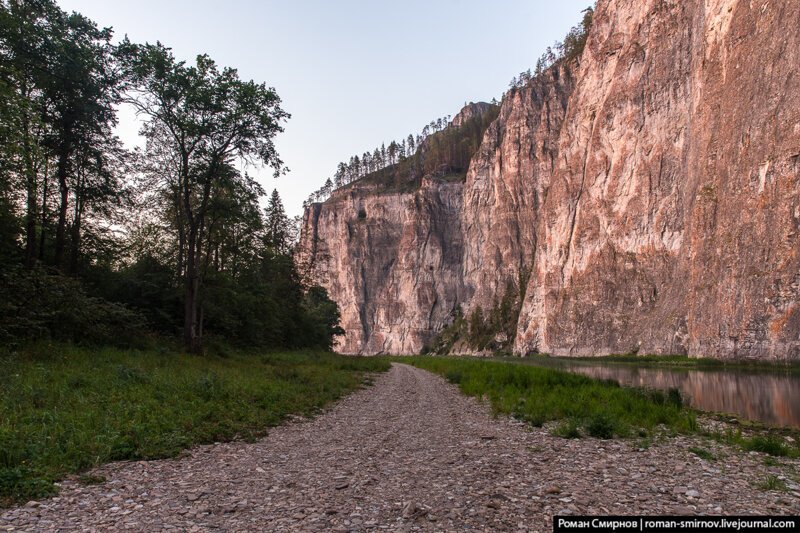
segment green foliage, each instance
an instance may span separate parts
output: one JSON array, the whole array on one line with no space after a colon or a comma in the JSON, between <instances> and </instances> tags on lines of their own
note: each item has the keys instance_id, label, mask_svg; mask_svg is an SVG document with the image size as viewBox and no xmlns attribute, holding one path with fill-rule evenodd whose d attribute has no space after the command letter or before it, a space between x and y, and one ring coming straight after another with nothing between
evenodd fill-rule
<instances>
[{"instance_id":1,"label":"green foliage","mask_svg":"<svg viewBox=\"0 0 800 533\"><path fill-rule=\"evenodd\" d=\"M177 251L178 277L184 298L183 337L188 350L199 353L203 349L205 285L211 275L220 273L229 278L236 278L240 256L248 256L247 238L260 229L263 223L255 206L263 191L256 181L237 170L237 163L256 162L273 167L276 177L286 171L274 145L274 136L283 131L282 123L290 116L280 107L281 101L274 89L263 83L242 80L234 68L220 68L208 55L199 55L193 64L176 60L169 48L161 44L133 44L127 38L116 48L116 57L127 81L124 102L132 106L145 121L142 131L148 140L144 156L149 161L147 183L152 188L147 200L161 213L166 214L166 222L178 235ZM284 222L278 195L274 193L270 207L273 211L269 222ZM282 241L288 239L281 229L270 225L265 238ZM272 253L287 254L288 250L273 247Z\"/></svg>"},{"instance_id":2,"label":"green foliage","mask_svg":"<svg viewBox=\"0 0 800 533\"><path fill-rule=\"evenodd\" d=\"M170 457L188 446L225 440L257 438L290 413L308 415L361 385L364 373L388 370L388 362L373 358L349 358L326 353L257 353L230 351L227 358L191 356L169 351L124 351L112 349L93 350L61 344L39 344L17 352L0 354L0 503L41 497L54 493L53 482L69 474L79 472L108 461Z\"/></svg>"},{"instance_id":3,"label":"green foliage","mask_svg":"<svg viewBox=\"0 0 800 533\"><path fill-rule=\"evenodd\" d=\"M716 456L711 452L705 448L697 447L689 447L689 451L695 455L705 460L710 461L716 460Z\"/></svg>"},{"instance_id":4,"label":"green foliage","mask_svg":"<svg viewBox=\"0 0 800 533\"><path fill-rule=\"evenodd\" d=\"M394 161L370 172L360 172L351 179L346 180L336 179L340 186L346 186L352 183L373 186L378 193L395 192L410 192L420 187L423 177L430 177L448 181L463 181L470 161L479 147L486 130L499 114L499 106L490 106L487 110L465 121L459 126L440 126L433 132L420 139L416 151ZM323 200L334 189L330 188L311 196L313 201Z\"/></svg>"},{"instance_id":5,"label":"green foliage","mask_svg":"<svg viewBox=\"0 0 800 533\"><path fill-rule=\"evenodd\" d=\"M445 355L453 353L456 343L467 336L469 331L469 327L467 322L460 307L456 309L452 322L441 331L430 345L423 348L422 353L430 353L440 355Z\"/></svg>"},{"instance_id":6,"label":"green foliage","mask_svg":"<svg viewBox=\"0 0 800 533\"><path fill-rule=\"evenodd\" d=\"M573 439L580 438L581 436L577 420L569 419L558 424L552 432L554 436L556 436L567 439Z\"/></svg>"},{"instance_id":7,"label":"green foliage","mask_svg":"<svg viewBox=\"0 0 800 533\"><path fill-rule=\"evenodd\" d=\"M788 487L785 481L781 479L774 475L769 474L765 477L763 481L758 484L758 488L765 491L775 491L784 492L788 491Z\"/></svg>"},{"instance_id":8,"label":"green foliage","mask_svg":"<svg viewBox=\"0 0 800 533\"><path fill-rule=\"evenodd\" d=\"M713 432L708 435L718 441L739 446L744 450L759 452L775 457L800 457L800 445L788 446L782 435L771 431L763 429L750 436L743 435L741 427L736 427L736 429L728 429L723 432Z\"/></svg>"},{"instance_id":9,"label":"green foliage","mask_svg":"<svg viewBox=\"0 0 800 533\"><path fill-rule=\"evenodd\" d=\"M55 339L95 345L141 346L157 334L168 339L188 330L192 348L202 348L202 332L210 334L215 344L268 347L329 347L338 328L336 308L317 291L308 297L291 260L293 232L276 191L263 214L259 202L264 192L255 180L235 168L244 159L272 166L279 174L284 168L272 141L289 115L281 109L278 94L264 83L241 80L235 69L218 67L208 56L200 55L193 64L177 61L165 45L135 44L125 39L116 48L110 44L112 33L79 14L62 11L52 0L0 1L0 282L0 342L19 344L32 339ZM118 102L130 103L145 120L146 149L136 154L125 153L112 133Z\"/></svg>"},{"instance_id":10,"label":"green foliage","mask_svg":"<svg viewBox=\"0 0 800 533\"><path fill-rule=\"evenodd\" d=\"M417 356L403 359L403 361L442 375L458 385L465 394L488 399L497 412L509 414L538 426L550 421L560 421L564 424L557 430L574 435L573 431L567 431L571 426L582 427L587 435L602 438L616 436L633 436L644 431L645 435L662 424L674 431L690 433L697 430L694 412L677 403L656 399L648 390L628 388L578 375L552 369L492 361Z\"/></svg>"},{"instance_id":11,"label":"green foliage","mask_svg":"<svg viewBox=\"0 0 800 533\"><path fill-rule=\"evenodd\" d=\"M783 441L779 437L772 435L757 435L749 439L744 439L742 443L744 449L750 451L755 451L767 454L773 456L785 456L789 455L789 450Z\"/></svg>"},{"instance_id":12,"label":"green foliage","mask_svg":"<svg viewBox=\"0 0 800 533\"><path fill-rule=\"evenodd\" d=\"M335 302L330 299L326 290L318 286L311 286L304 296L302 307L308 319L308 323L304 330L304 334L308 336L306 339L307 345L324 349L332 349L333 336L342 335L346 332L339 326L340 320L340 315L338 307Z\"/></svg>"},{"instance_id":13,"label":"green foliage","mask_svg":"<svg viewBox=\"0 0 800 533\"><path fill-rule=\"evenodd\" d=\"M560 49L563 59L568 62L579 58L583 52L585 47L589 32L593 24L594 8L588 7L583 12L583 17L579 25L571 28L561 44Z\"/></svg>"},{"instance_id":14,"label":"green foliage","mask_svg":"<svg viewBox=\"0 0 800 533\"><path fill-rule=\"evenodd\" d=\"M517 280L508 280L502 299L493 301L492 309L486 314L480 305L473 309L467 321L459 307L452 322L440 332L424 353L429 352L441 355L452 354L455 346L462 343L473 350L482 351L486 350L499 353L509 350L515 340L518 321L530 273L529 269L522 268Z\"/></svg>"},{"instance_id":15,"label":"green foliage","mask_svg":"<svg viewBox=\"0 0 800 533\"><path fill-rule=\"evenodd\" d=\"M599 412L593 415L586 424L586 431L590 436L602 439L609 439L613 438L616 431L615 421L605 413Z\"/></svg>"},{"instance_id":16,"label":"green foliage","mask_svg":"<svg viewBox=\"0 0 800 533\"><path fill-rule=\"evenodd\" d=\"M521 73L512 79L509 85L512 91L524 86L532 80L538 78L547 70L554 66L579 60L585 48L589 33L593 24L594 10L591 6L583 10L583 16L580 23L572 27L562 42L556 41L552 47L548 47L537 61L533 72L529 69Z\"/></svg>"},{"instance_id":17,"label":"green foliage","mask_svg":"<svg viewBox=\"0 0 800 533\"><path fill-rule=\"evenodd\" d=\"M0 341L7 343L18 343L28 340L48 338L85 344L106 344L116 346L141 346L146 337L146 322L141 315L124 306L88 295L80 282L71 278L49 273L39 268L31 270L8 266L0 271Z\"/></svg>"},{"instance_id":18,"label":"green foliage","mask_svg":"<svg viewBox=\"0 0 800 533\"><path fill-rule=\"evenodd\" d=\"M265 209L265 222L264 243L266 248L277 254L288 254L291 252L290 223L285 213L284 206L276 188L271 194L268 205Z\"/></svg>"}]
</instances>

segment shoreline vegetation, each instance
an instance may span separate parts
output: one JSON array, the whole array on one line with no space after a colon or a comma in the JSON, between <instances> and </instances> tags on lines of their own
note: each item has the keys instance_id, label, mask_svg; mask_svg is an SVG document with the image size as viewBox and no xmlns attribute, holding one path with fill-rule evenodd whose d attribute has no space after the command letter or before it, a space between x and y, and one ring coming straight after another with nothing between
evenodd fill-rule
<instances>
[{"instance_id":1,"label":"shoreline vegetation","mask_svg":"<svg viewBox=\"0 0 800 533\"><path fill-rule=\"evenodd\" d=\"M662 366L674 368L726 369L756 371L766 371L800 373L800 361L762 360L734 359L729 360L700 357L691 357L684 355L626 355L618 354L603 356L587 356L569 357L551 356L542 354L528 356L522 359L538 358L542 360L591 362L598 363L623 364L633 364L641 366ZM500 359L509 360L520 358L503 357Z\"/></svg>"},{"instance_id":2,"label":"shoreline vegetation","mask_svg":"<svg viewBox=\"0 0 800 533\"><path fill-rule=\"evenodd\" d=\"M604 439L621 437L635 440L644 447L664 436L692 434L735 445L746 451L762 452L772 456L800 457L800 430L767 426L753 421L730 423L731 417L693 409L686 405L677 389L666 391L622 386L612 380L599 380L554 368L510 363L507 359L494 359L415 356L396 360L439 374L458 387L464 394L488 401L495 413L507 415L527 422L535 427L547 426L554 435L566 438L594 437ZM709 427L705 419L717 422ZM631 362L626 359L618 362Z\"/></svg>"},{"instance_id":3,"label":"shoreline vegetation","mask_svg":"<svg viewBox=\"0 0 800 533\"><path fill-rule=\"evenodd\" d=\"M221 355L191 355L165 348L146 350L78 347L65 344L40 343L16 351L0 350L0 507L55 494L57 481L111 461L171 458L189 447L223 441L256 439L291 416L311 416L332 402L368 383L370 374L388 370L389 362L377 359L353 358L322 352L221 351ZM84 476L79 479L87 483L103 481Z\"/></svg>"},{"instance_id":4,"label":"shoreline vegetation","mask_svg":"<svg viewBox=\"0 0 800 533\"><path fill-rule=\"evenodd\" d=\"M123 460L145 460L172 457L193 446L222 441L253 441L292 416L308 416L369 382L372 374L388 370L391 362L402 362L437 374L458 386L462 393L488 402L496 414L509 415L561 438L627 439L640 448L668 443L665 439L679 435L693 435L768 455L765 461L777 457L800 457L800 431L749 424L732 424L686 406L679 392L624 387L612 381L594 379L554 368L509 364L506 360L424 356L398 357L350 357L324 352L275 352L219 348L214 355L196 356L167 347L144 349L88 348L61 343L39 343L18 350L0 349L0 507L55 494L57 481L76 474L83 484L104 481L82 473L104 463Z\"/></svg>"}]
</instances>

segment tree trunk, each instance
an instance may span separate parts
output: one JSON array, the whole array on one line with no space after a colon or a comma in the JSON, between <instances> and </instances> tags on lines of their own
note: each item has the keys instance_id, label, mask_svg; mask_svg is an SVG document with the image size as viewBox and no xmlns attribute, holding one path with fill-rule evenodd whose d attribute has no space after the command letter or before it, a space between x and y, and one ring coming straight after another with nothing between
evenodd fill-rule
<instances>
[{"instance_id":1,"label":"tree trunk","mask_svg":"<svg viewBox=\"0 0 800 533\"><path fill-rule=\"evenodd\" d=\"M49 159L45 161L45 167L43 176L42 191L41 216L40 230L38 255L39 257L39 261L43 262L45 258L46 230L48 224L47 215L47 203L48 195L49 175L48 177L49 169Z\"/></svg>"},{"instance_id":2,"label":"tree trunk","mask_svg":"<svg viewBox=\"0 0 800 533\"><path fill-rule=\"evenodd\" d=\"M56 268L63 268L66 243L66 224L68 208L68 198L69 190L67 182L67 157L65 153L61 153L59 157L57 168L57 177L60 194L60 200L58 221L56 233L55 252L55 257L54 261Z\"/></svg>"},{"instance_id":3,"label":"tree trunk","mask_svg":"<svg viewBox=\"0 0 800 533\"><path fill-rule=\"evenodd\" d=\"M74 219L71 227L70 260L69 271L71 275L77 275L79 266L80 249L81 241L81 225L84 202L82 191L82 184L80 180L75 189L75 196Z\"/></svg>"},{"instance_id":4,"label":"tree trunk","mask_svg":"<svg viewBox=\"0 0 800 533\"><path fill-rule=\"evenodd\" d=\"M181 224L179 227L178 238L179 242L178 247L178 253L176 270L177 280L181 281L180 280L184 278L184 261L186 245L186 241L185 232Z\"/></svg>"},{"instance_id":5,"label":"tree trunk","mask_svg":"<svg viewBox=\"0 0 800 533\"><path fill-rule=\"evenodd\" d=\"M37 212L36 174L31 170L26 170L27 207L26 214L26 235L25 258L25 263L28 268L31 268L35 265L37 257L36 242Z\"/></svg>"},{"instance_id":6,"label":"tree trunk","mask_svg":"<svg viewBox=\"0 0 800 533\"><path fill-rule=\"evenodd\" d=\"M178 233L178 249L176 265L176 279L179 284L184 277L184 261L186 245L186 237L185 218L183 215L181 198L179 189L176 189L174 193L173 198L175 213L175 222Z\"/></svg>"},{"instance_id":7,"label":"tree trunk","mask_svg":"<svg viewBox=\"0 0 800 533\"><path fill-rule=\"evenodd\" d=\"M199 283L196 252L197 252L196 242L197 238L197 228L191 227L189 233L186 260L185 293L184 326L184 340L186 348L190 353L200 353L202 348L201 340L197 326L198 324L198 295Z\"/></svg>"},{"instance_id":8,"label":"tree trunk","mask_svg":"<svg viewBox=\"0 0 800 533\"><path fill-rule=\"evenodd\" d=\"M33 149L31 141L30 122L27 110L23 116L23 150L24 168L26 183L26 217L25 226L26 230L25 249L25 263L26 267L31 268L35 265L37 255L36 252L37 198L36 189L36 172L34 166L34 160Z\"/></svg>"}]
</instances>

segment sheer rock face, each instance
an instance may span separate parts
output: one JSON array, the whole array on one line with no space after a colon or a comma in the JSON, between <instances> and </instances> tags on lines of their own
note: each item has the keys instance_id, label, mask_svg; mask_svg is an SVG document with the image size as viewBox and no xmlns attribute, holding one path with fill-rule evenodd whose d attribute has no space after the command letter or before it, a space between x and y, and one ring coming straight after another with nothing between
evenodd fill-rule
<instances>
[{"instance_id":1,"label":"sheer rock face","mask_svg":"<svg viewBox=\"0 0 800 533\"><path fill-rule=\"evenodd\" d=\"M332 298L339 304L345 335L337 339L336 351L349 354L416 354L451 319L457 302L461 300L462 233L460 227L460 216L462 211L463 183L424 179L421 187L416 192L375 194L373 188L349 187L336 192L324 204L315 204L305 212L299 253L300 263L311 264L311 277L327 288Z\"/></svg>"},{"instance_id":2,"label":"sheer rock face","mask_svg":"<svg viewBox=\"0 0 800 533\"><path fill-rule=\"evenodd\" d=\"M472 159L466 181L463 212L464 250L463 274L467 298L462 305L467 313L477 306L491 310L495 298L501 298L509 283L518 283L521 272L531 270L537 239L538 213L557 159L559 134L574 83L572 69L565 67L550 70L524 87L510 91L504 99L499 116L486 131L479 151Z\"/></svg>"},{"instance_id":3,"label":"sheer rock face","mask_svg":"<svg viewBox=\"0 0 800 533\"><path fill-rule=\"evenodd\" d=\"M558 163L539 217L535 267L521 316L515 348L519 352L539 351L565 355L615 353L683 353L712 357L800 358L800 275L798 259L800 116L800 31L794 22L800 17L800 4L791 1L699 0L684 2L611 0L600 3L560 138Z\"/></svg>"},{"instance_id":4,"label":"sheer rock face","mask_svg":"<svg viewBox=\"0 0 800 533\"><path fill-rule=\"evenodd\" d=\"M790 0L600 0L581 65L561 66L505 96L499 117L488 129L463 185L427 181L417 193L372 195L367 191L342 191L307 213L302 248L329 248L330 260L316 252L315 275L342 308L347 336L340 348L349 353L417 353L457 308L487 307L524 268L531 270L514 346L517 353L544 352L562 355L625 353L678 353L725 358L800 359L800 69L800 3ZM360 205L366 205L367 220L354 223Z\"/></svg>"}]
</instances>

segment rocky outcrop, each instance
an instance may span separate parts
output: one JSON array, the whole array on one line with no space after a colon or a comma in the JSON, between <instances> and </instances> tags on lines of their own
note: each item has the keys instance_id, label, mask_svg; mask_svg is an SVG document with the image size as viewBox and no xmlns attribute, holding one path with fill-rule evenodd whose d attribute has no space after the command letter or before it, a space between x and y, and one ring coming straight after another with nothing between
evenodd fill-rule
<instances>
[{"instance_id":1,"label":"rocky outcrop","mask_svg":"<svg viewBox=\"0 0 800 533\"><path fill-rule=\"evenodd\" d=\"M473 158L467 176L464 194L463 226L464 230L464 256L463 271L466 299L463 303L464 311L468 313L477 306L490 310L495 300L501 297L509 283L518 284L520 276L532 268L537 241L538 214L557 161L559 134L574 85L572 66L562 65L548 71L524 87L510 91L504 99L499 116L486 131L481 147Z\"/></svg>"},{"instance_id":2,"label":"rocky outcrop","mask_svg":"<svg viewBox=\"0 0 800 533\"><path fill-rule=\"evenodd\" d=\"M797 156L800 151L800 79L795 68L800 57L800 30L791 21L800 16L797 2L717 0L678 2L611 0L600 3L559 141L559 159L539 217L535 267L521 316L515 348L519 352L539 351L565 355L631 352L678 353L725 358L800 358L800 274L798 230L800 203Z\"/></svg>"},{"instance_id":3,"label":"rocky outcrop","mask_svg":"<svg viewBox=\"0 0 800 533\"><path fill-rule=\"evenodd\" d=\"M348 333L340 348L349 353L417 353L436 331L446 325L454 309L489 308L508 284L527 279L513 348L517 353L544 352L562 355L625 353L678 353L725 358L800 359L800 74L800 4L787 0L599 0L585 50L578 63L561 63L504 97L500 112L471 162L465 184L428 181L417 192L378 196L366 190L341 191L306 214L303 248L333 248L334 263L319 256L315 276L342 307ZM366 205L378 218L361 222L365 229L358 229L357 210Z\"/></svg>"},{"instance_id":4,"label":"rocky outcrop","mask_svg":"<svg viewBox=\"0 0 800 533\"><path fill-rule=\"evenodd\" d=\"M298 254L300 263L309 265L311 277L324 285L339 306L345 335L337 338L335 350L348 354L401 354L418 353L443 325L451 320L457 302L462 301L461 288L462 236L460 221L463 204L463 182L426 178L418 190L411 192L376 193L374 187L353 186L337 191L325 203L312 205L304 214L302 229L302 237Z\"/></svg>"},{"instance_id":5,"label":"rocky outcrop","mask_svg":"<svg viewBox=\"0 0 800 533\"><path fill-rule=\"evenodd\" d=\"M475 103L471 102L465 105L455 117L450 121L450 126L455 127L460 127L465 124L470 120L474 118L479 117L492 111L495 105L484 102Z\"/></svg>"}]
</instances>

